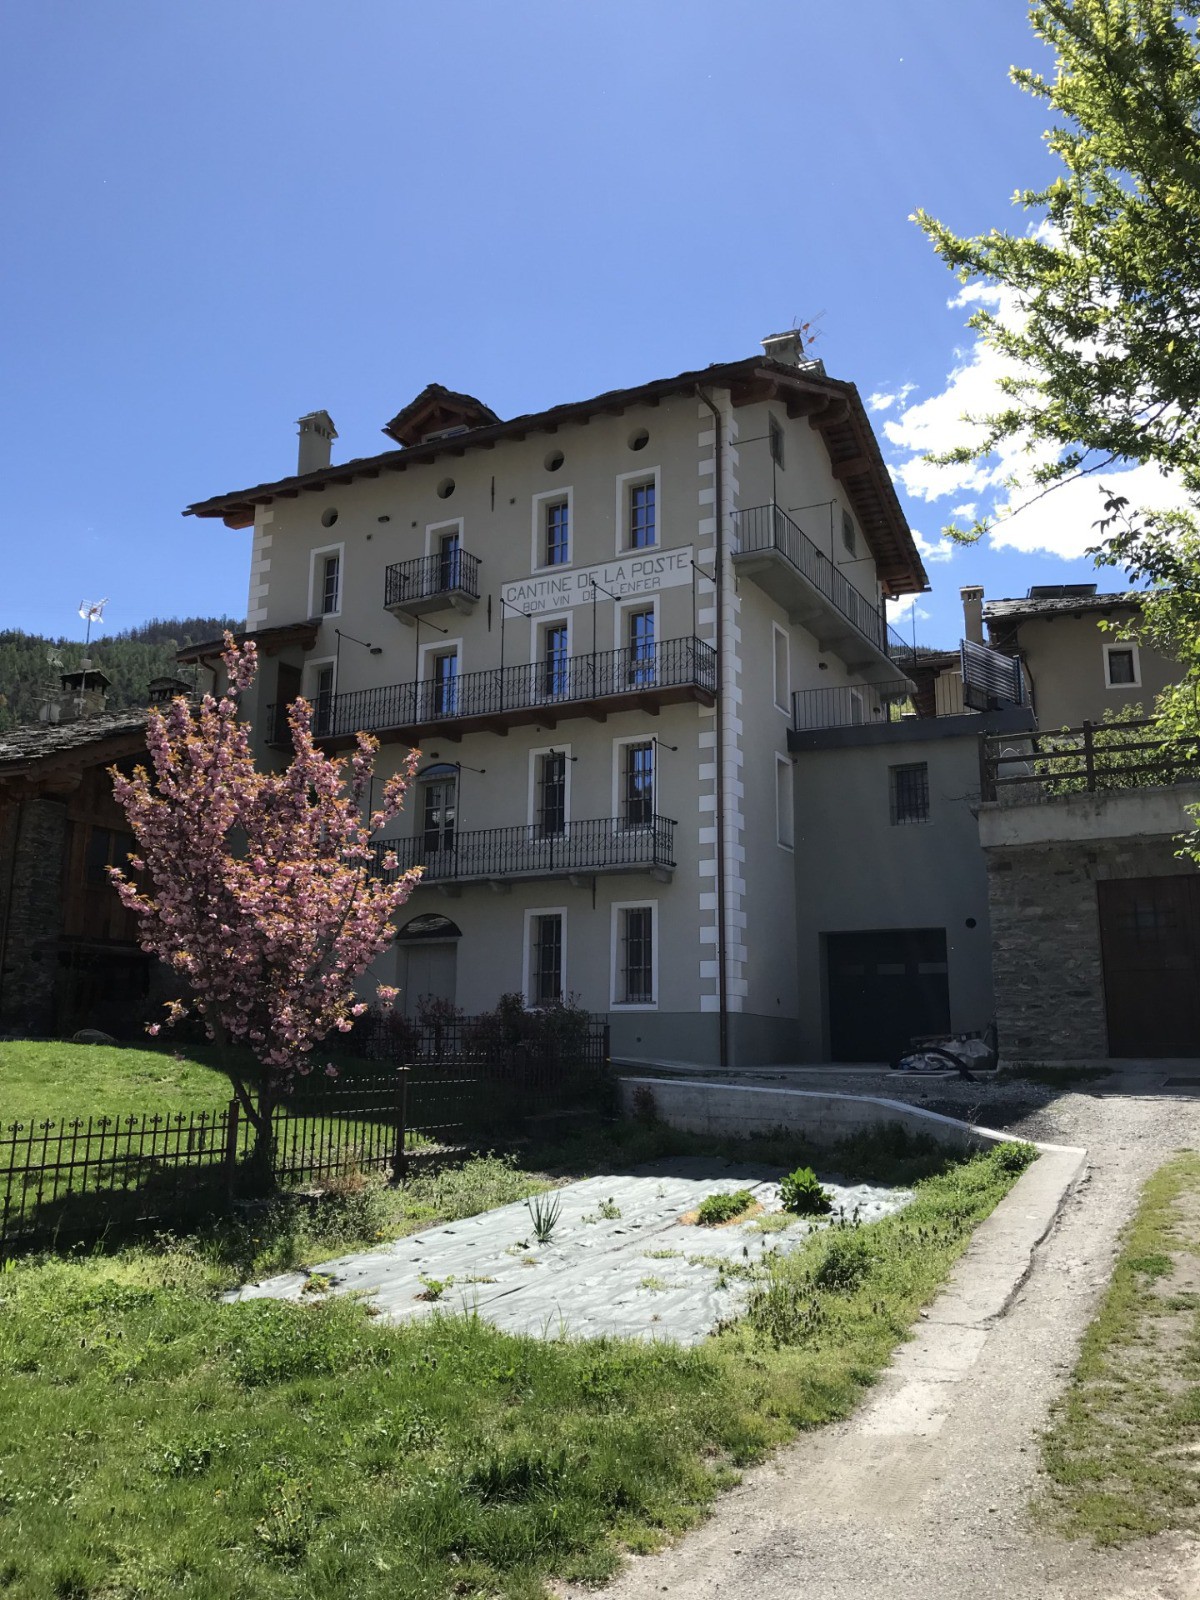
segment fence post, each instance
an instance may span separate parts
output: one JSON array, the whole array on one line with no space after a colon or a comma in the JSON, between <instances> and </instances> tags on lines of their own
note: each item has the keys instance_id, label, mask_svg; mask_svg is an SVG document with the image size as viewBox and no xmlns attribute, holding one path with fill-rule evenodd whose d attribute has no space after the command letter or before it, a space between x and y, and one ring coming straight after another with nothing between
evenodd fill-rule
<instances>
[{"instance_id":1,"label":"fence post","mask_svg":"<svg viewBox=\"0 0 1200 1600\"><path fill-rule=\"evenodd\" d=\"M396 1109L397 1119L392 1165L392 1184L402 1184L406 1181L408 1165L406 1143L407 1109L407 1083L409 1068L401 1063L398 1068L398 1089Z\"/></svg>"},{"instance_id":2,"label":"fence post","mask_svg":"<svg viewBox=\"0 0 1200 1600\"><path fill-rule=\"evenodd\" d=\"M240 1106L237 1098L232 1098L229 1104L226 1120L226 1139L224 1155L225 1178L227 1193L232 1193L235 1180L237 1167Z\"/></svg>"},{"instance_id":3,"label":"fence post","mask_svg":"<svg viewBox=\"0 0 1200 1600\"><path fill-rule=\"evenodd\" d=\"M1089 721L1085 720L1082 724L1087 792L1095 792L1095 755L1093 739L1093 724Z\"/></svg>"},{"instance_id":4,"label":"fence post","mask_svg":"<svg viewBox=\"0 0 1200 1600\"><path fill-rule=\"evenodd\" d=\"M993 802L996 798L996 792L993 780L994 775L989 762L988 736L982 733L979 737L979 755L980 797L982 802Z\"/></svg>"}]
</instances>

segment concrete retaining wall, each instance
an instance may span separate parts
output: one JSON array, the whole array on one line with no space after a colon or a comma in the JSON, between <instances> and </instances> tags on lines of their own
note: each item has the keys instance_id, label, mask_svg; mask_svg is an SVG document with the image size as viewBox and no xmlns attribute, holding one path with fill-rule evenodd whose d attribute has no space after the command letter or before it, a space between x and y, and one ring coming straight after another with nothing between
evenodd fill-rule
<instances>
[{"instance_id":1,"label":"concrete retaining wall","mask_svg":"<svg viewBox=\"0 0 1200 1600\"><path fill-rule=\"evenodd\" d=\"M910 1133L925 1135L958 1150L970 1151L1008 1140L1011 1136L951 1119L900 1101L879 1097L703 1081L638 1077L619 1080L622 1108L628 1115L637 1111L637 1090L650 1090L659 1120L682 1131L737 1138L786 1129L818 1145L830 1145L874 1128L898 1124Z\"/></svg>"}]
</instances>

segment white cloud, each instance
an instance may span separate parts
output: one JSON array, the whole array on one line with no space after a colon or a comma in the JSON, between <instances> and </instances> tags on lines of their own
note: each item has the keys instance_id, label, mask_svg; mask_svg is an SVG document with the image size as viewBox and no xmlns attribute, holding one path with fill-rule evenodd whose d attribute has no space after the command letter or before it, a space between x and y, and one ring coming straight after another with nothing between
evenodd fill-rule
<instances>
[{"instance_id":1,"label":"white cloud","mask_svg":"<svg viewBox=\"0 0 1200 1600\"><path fill-rule=\"evenodd\" d=\"M941 391L903 409L883 424L884 435L892 450L891 475L911 498L933 503L964 494L971 497L955 505L947 516L970 521L979 516L996 520L988 536L991 547L1076 559L1099 541L1094 524L1103 513L1101 487L1126 494L1132 507L1158 508L1183 503L1182 489L1152 466L1118 466L1042 493L1032 480L1035 467L1056 459L1056 451L1045 445L1030 451L1026 439L1007 440L986 460L940 466L925 461L922 456L981 441L984 430L964 418L986 416L1008 403L999 381L1018 372L1017 368L976 337L968 348L956 352L954 364ZM1021 314L1013 291L972 283L948 303L953 310L985 306L1003 322L1016 324ZM944 539L933 545L917 535L917 545L925 561L950 561L955 547Z\"/></svg>"},{"instance_id":2,"label":"white cloud","mask_svg":"<svg viewBox=\"0 0 1200 1600\"><path fill-rule=\"evenodd\" d=\"M869 395L866 402L869 409L877 412L889 409L895 404L903 405L916 386L912 383L905 383L894 393L889 393L885 391L878 391Z\"/></svg>"},{"instance_id":3,"label":"white cloud","mask_svg":"<svg viewBox=\"0 0 1200 1600\"><path fill-rule=\"evenodd\" d=\"M931 542L918 532L913 530L914 541L923 561L927 563L939 563L951 561L956 551L957 547L953 541L944 536L935 542Z\"/></svg>"},{"instance_id":4,"label":"white cloud","mask_svg":"<svg viewBox=\"0 0 1200 1600\"><path fill-rule=\"evenodd\" d=\"M917 594L909 594L887 600L887 621L894 626L913 615L919 620L928 620L931 614L916 602L922 597Z\"/></svg>"}]
</instances>

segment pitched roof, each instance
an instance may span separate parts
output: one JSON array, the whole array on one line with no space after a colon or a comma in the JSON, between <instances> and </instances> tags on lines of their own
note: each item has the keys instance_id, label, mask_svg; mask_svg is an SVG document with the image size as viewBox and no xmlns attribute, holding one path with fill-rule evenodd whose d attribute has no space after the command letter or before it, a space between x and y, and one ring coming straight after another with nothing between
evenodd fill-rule
<instances>
[{"instance_id":1,"label":"pitched roof","mask_svg":"<svg viewBox=\"0 0 1200 1600\"><path fill-rule=\"evenodd\" d=\"M983 618L990 623L1011 622L1034 618L1109 612L1122 609L1140 610L1144 595L1139 590L1104 594L1087 594L1044 596L986 601L983 606Z\"/></svg>"},{"instance_id":2,"label":"pitched roof","mask_svg":"<svg viewBox=\"0 0 1200 1600\"><path fill-rule=\"evenodd\" d=\"M281 648L294 643L300 644L303 649L310 649L316 641L321 619L309 619L304 621L251 631L242 630L233 634L235 643L241 644L252 638L261 654L272 655ZM188 645L177 651L176 660L182 663L203 663L219 658L225 647L223 637Z\"/></svg>"},{"instance_id":3,"label":"pitched roof","mask_svg":"<svg viewBox=\"0 0 1200 1600\"><path fill-rule=\"evenodd\" d=\"M432 433L452 429L469 429L501 422L499 416L476 397L451 391L439 384L431 383L385 425L382 431L403 446L418 445Z\"/></svg>"},{"instance_id":4,"label":"pitched roof","mask_svg":"<svg viewBox=\"0 0 1200 1600\"><path fill-rule=\"evenodd\" d=\"M127 711L79 718L63 723L36 723L24 724L0 733L0 779L23 774L57 758L80 758L77 764L75 760L58 759L60 765L91 765L127 753L126 746L135 748L143 742L148 713ZM113 750L103 750L105 745L113 745Z\"/></svg>"},{"instance_id":5,"label":"pitched roof","mask_svg":"<svg viewBox=\"0 0 1200 1600\"><path fill-rule=\"evenodd\" d=\"M712 386L728 387L735 406L771 398L785 405L790 417L806 416L823 438L832 466L872 550L885 591L892 595L924 591L930 585L857 388L852 383L827 377L815 364L801 368L759 356L731 363L722 363L500 422L482 423L464 432L230 492L188 505L184 514L223 519L230 528L251 525L256 506L391 472L400 472L446 455L462 456L473 449L586 420L603 411L618 414L629 407ZM454 400L481 405L468 396L453 396Z\"/></svg>"}]
</instances>

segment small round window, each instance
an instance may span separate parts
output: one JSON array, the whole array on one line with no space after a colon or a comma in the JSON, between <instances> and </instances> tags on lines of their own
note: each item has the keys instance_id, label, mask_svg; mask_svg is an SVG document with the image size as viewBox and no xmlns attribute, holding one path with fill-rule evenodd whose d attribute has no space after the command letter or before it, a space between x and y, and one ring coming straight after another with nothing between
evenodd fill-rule
<instances>
[{"instance_id":1,"label":"small round window","mask_svg":"<svg viewBox=\"0 0 1200 1600\"><path fill-rule=\"evenodd\" d=\"M649 440L649 432L644 428L638 428L631 433L628 440L628 447L634 451L639 451L645 448Z\"/></svg>"},{"instance_id":2,"label":"small round window","mask_svg":"<svg viewBox=\"0 0 1200 1600\"><path fill-rule=\"evenodd\" d=\"M446 477L437 486L437 494L440 499L448 499L454 492L456 486L454 478Z\"/></svg>"},{"instance_id":3,"label":"small round window","mask_svg":"<svg viewBox=\"0 0 1200 1600\"><path fill-rule=\"evenodd\" d=\"M556 449L549 452L546 457L544 464L547 471L554 472L559 470L564 463L565 457L563 451Z\"/></svg>"},{"instance_id":4,"label":"small round window","mask_svg":"<svg viewBox=\"0 0 1200 1600\"><path fill-rule=\"evenodd\" d=\"M331 507L322 512L320 521L323 527L330 528L338 521L339 513L337 509Z\"/></svg>"}]
</instances>

